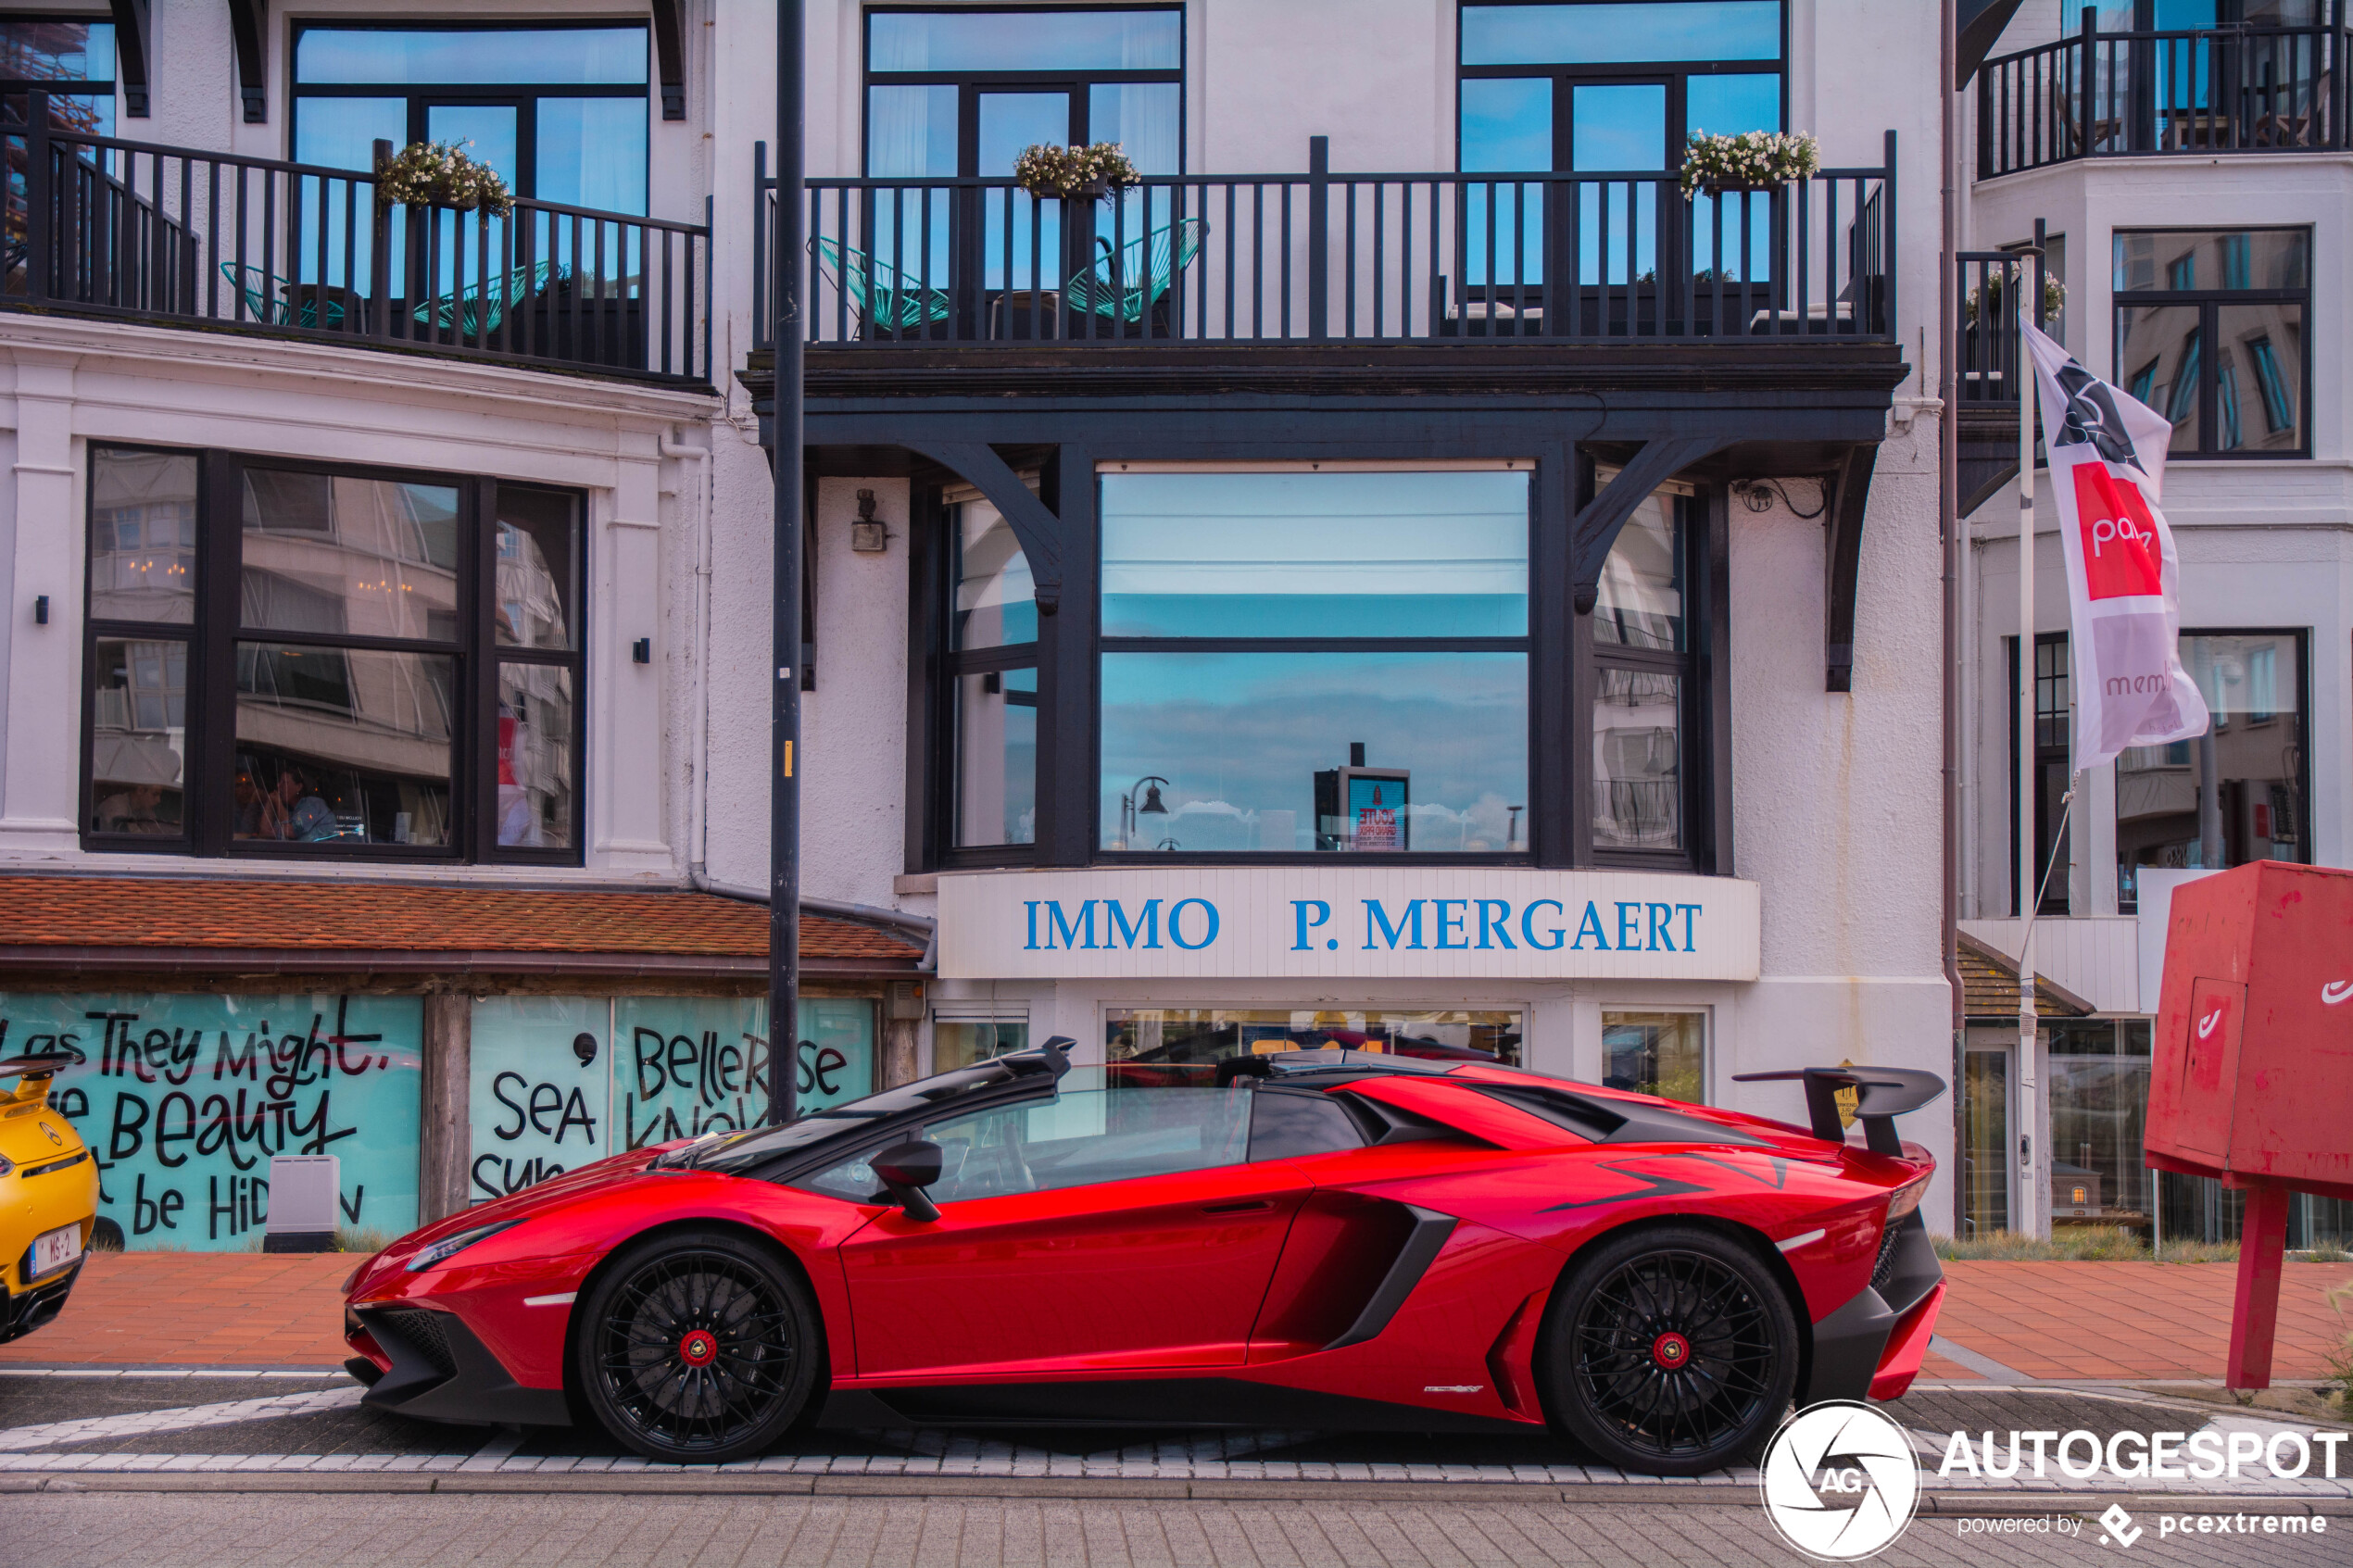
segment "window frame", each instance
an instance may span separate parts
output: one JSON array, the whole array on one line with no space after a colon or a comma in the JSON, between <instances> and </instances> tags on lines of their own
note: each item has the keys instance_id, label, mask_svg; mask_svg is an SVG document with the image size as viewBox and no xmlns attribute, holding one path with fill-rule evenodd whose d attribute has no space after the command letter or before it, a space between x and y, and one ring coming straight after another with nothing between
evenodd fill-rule
<instances>
[{"instance_id":1,"label":"window frame","mask_svg":"<svg viewBox=\"0 0 2353 1568\"><path fill-rule=\"evenodd\" d=\"M296 19L290 33L287 60L286 157L293 158L304 98L401 98L406 101L408 144L425 142L432 107L511 107L517 111L515 195L537 200L536 107L541 97L636 99L648 115L648 166L640 212L651 211L653 119L658 85L651 20L641 14L617 13L610 17L543 21L530 18L451 22L425 17L401 21L350 22L330 18ZM302 38L308 32L482 32L608 31L635 25L647 34L646 81L638 84L488 83L305 83L296 73Z\"/></svg>"},{"instance_id":2,"label":"window frame","mask_svg":"<svg viewBox=\"0 0 2353 1568\"><path fill-rule=\"evenodd\" d=\"M2201 445L2194 449L2169 453L2167 460L2271 461L2309 460L2314 456L2314 261L2318 247L2312 225L2263 224L2114 228L2110 232L2111 362L2114 383L2129 390L2146 382L2123 363L2122 311L2167 307L2197 310L2197 415ZM2222 401L2216 347L2221 307L2292 303L2301 311L2300 380L2297 391L2301 430L2297 447L2271 449L2229 448L2218 446ZM2196 234L2206 236L2265 232L2299 233L2303 238L2305 282L2301 289L2130 289L2118 285L2117 248L2127 236L2144 234ZM2243 428L2250 418L2271 419L2271 390L2278 383L2275 356L2265 357L2274 373L2270 376L2248 356L2250 388L2235 389L2233 419Z\"/></svg>"},{"instance_id":3,"label":"window frame","mask_svg":"<svg viewBox=\"0 0 2353 1568\"><path fill-rule=\"evenodd\" d=\"M1699 1046L1699 1099L1682 1102L1664 1094L1655 1084L1653 1089L1633 1091L1657 1093L1671 1103L1714 1105L1714 1073L1718 1049L1713 1006L1705 1003L1613 1001L1604 999L1597 1005L1597 1036L1600 1057L1593 1082L1603 1084L1608 1069L1608 1035L1611 1016L1671 1016L1695 1018L1698 1022Z\"/></svg>"},{"instance_id":4,"label":"window frame","mask_svg":"<svg viewBox=\"0 0 2353 1568\"><path fill-rule=\"evenodd\" d=\"M573 636L569 649L501 647L495 631L497 480L490 477L94 438L86 445L82 546L85 566L94 556L97 461L103 452L146 452L195 457L197 470L193 616L187 623L145 623L93 616L94 572L84 570L78 837L82 851L363 864L484 864L578 866L585 863L588 799L586 745L591 537L585 492L556 484L517 486L569 496L574 508ZM318 648L447 658L453 665L449 843L446 846L279 842L235 838L233 821L238 646L253 641ZM248 628L242 624L244 479L258 470L454 487L459 491L459 637L448 640ZM100 640L181 640L187 649L182 767L182 832L180 835L101 834L94 830L95 650ZM562 668L572 675L573 844L560 849L501 847L497 842L497 677L504 663Z\"/></svg>"},{"instance_id":5,"label":"window frame","mask_svg":"<svg viewBox=\"0 0 2353 1568\"><path fill-rule=\"evenodd\" d=\"M1164 449L1089 451L1084 503L1065 506L1058 460L1042 463L1038 496L1063 524L1064 581L1058 612L1040 615L1038 642L1013 650L980 650L970 666L960 665L949 634L954 583L944 494L963 482L935 469L915 478L911 495L905 868L909 872L1065 866L1459 866L1639 870L1707 875L1734 873L1730 687L1730 498L1722 482L1685 476L1686 651L1664 656L1683 664L1679 721L1686 842L1677 850L1596 848L1592 834L1592 713L1598 672L1592 613L1578 614L1569 596L1567 525L1595 493L1595 456L1577 446L1537 451L1529 470L1530 543L1528 633L1516 639L1398 639L1441 651L1459 642L1524 645L1528 659L1529 772L1519 848L1514 852L1265 851L1114 851L1101 848L1100 666L1108 641L1116 652L1132 640L1101 637L1094 481L1105 465L1232 462L1230 452L1185 444ZM955 784L954 679L959 671L1030 666L1038 668L1038 829L1032 845L956 849L951 837ZM1531 462L1517 443L1511 450L1381 457L1398 466L1488 458ZM1348 462L1339 452L1276 449L1250 455L1252 463ZM1264 645L1280 651L1354 651L1365 639L1296 639ZM1090 672L1079 696L1088 711L1074 719L1059 711L1078 662ZM1631 666L1658 656L1612 645L1605 661ZM1166 646L1189 640L1136 639Z\"/></svg>"},{"instance_id":6,"label":"window frame","mask_svg":"<svg viewBox=\"0 0 2353 1568\"><path fill-rule=\"evenodd\" d=\"M1613 3L1617 0L1456 0L1454 59L1458 85L1453 116L1455 165L1461 169L1463 154L1460 82L1466 80L1545 79L1554 82L1553 169L1557 172L1572 169L1573 88L1577 85L1628 85L1664 82L1667 95L1665 175L1673 175L1680 167L1689 129L1688 80L1693 76L1769 74L1758 60L1650 60L1634 62L1474 65L1463 61L1461 13L1467 6L1520 8ZM1791 23L1789 0L1780 0L1780 51L1768 72L1779 77L1779 114L1783 130L1788 127L1790 111ZM1677 139L1676 127L1685 128L1686 139Z\"/></svg>"},{"instance_id":7,"label":"window frame","mask_svg":"<svg viewBox=\"0 0 2353 1568\"><path fill-rule=\"evenodd\" d=\"M912 4L868 6L862 9L859 26L860 69L857 121L861 175L871 175L871 90L877 85L955 85L958 89L958 166L956 175L941 179L975 179L977 163L978 96L985 91L1065 91L1071 95L1073 144L1090 142L1088 87L1098 84L1172 82L1179 85L1178 177L1186 171L1188 106L1186 62L1190 43L1183 4L1087 4L1082 6L1018 4L954 6ZM1179 65L1174 69L1063 70L876 70L873 68L872 19L878 14L1052 14L1075 9L1100 11L1174 12L1179 22Z\"/></svg>"}]
</instances>

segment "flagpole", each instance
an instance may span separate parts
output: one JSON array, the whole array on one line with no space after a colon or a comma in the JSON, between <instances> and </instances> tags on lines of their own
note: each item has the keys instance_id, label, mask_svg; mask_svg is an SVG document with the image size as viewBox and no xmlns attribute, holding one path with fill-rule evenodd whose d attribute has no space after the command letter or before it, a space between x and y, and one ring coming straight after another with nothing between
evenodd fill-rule
<instances>
[{"instance_id":1,"label":"flagpole","mask_svg":"<svg viewBox=\"0 0 2353 1568\"><path fill-rule=\"evenodd\" d=\"M2019 803L2016 882L2022 932L2019 966L2017 1202L2010 1219L2012 1230L2037 1236L2047 1234L2048 1210L2036 1178L2039 1156L2036 1135L2040 1126L2033 921L2040 887L2035 873L2036 780L2034 449L2038 398L2036 377L2021 328L2015 372L2020 383L2019 592L2017 797ZM2031 253L2019 256L2016 301L2023 322L2029 296L2039 320L2042 286L2039 245Z\"/></svg>"}]
</instances>

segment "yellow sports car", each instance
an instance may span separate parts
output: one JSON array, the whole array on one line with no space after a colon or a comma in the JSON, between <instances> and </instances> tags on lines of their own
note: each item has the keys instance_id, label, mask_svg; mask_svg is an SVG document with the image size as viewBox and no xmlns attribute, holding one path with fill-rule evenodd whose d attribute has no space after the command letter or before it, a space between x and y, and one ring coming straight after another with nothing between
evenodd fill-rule
<instances>
[{"instance_id":1,"label":"yellow sports car","mask_svg":"<svg viewBox=\"0 0 2353 1568\"><path fill-rule=\"evenodd\" d=\"M0 1307L0 1343L15 1339L43 1325L60 1312L78 1273L95 1222L99 1187L97 1165L71 1123L47 1104L54 1075L83 1060L80 1051L69 1048L0 1060L0 1258L6 1259L6 1300Z\"/></svg>"}]
</instances>

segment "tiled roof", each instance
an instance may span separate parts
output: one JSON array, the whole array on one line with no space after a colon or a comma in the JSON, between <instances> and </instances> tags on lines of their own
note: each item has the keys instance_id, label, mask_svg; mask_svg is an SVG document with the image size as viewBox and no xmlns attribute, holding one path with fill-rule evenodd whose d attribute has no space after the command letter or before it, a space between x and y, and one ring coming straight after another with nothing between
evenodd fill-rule
<instances>
[{"instance_id":1,"label":"tiled roof","mask_svg":"<svg viewBox=\"0 0 2353 1568\"><path fill-rule=\"evenodd\" d=\"M328 955L339 952L581 955L727 960L766 960L770 914L763 905L698 893L523 890L493 887L229 878L0 876L0 949L57 947L191 951L216 949ZM912 933L882 925L805 911L800 923L802 960L867 962L885 969L911 965L924 948Z\"/></svg>"},{"instance_id":2,"label":"tiled roof","mask_svg":"<svg viewBox=\"0 0 2353 1568\"><path fill-rule=\"evenodd\" d=\"M1964 985L1966 1015L1971 1019L2015 1020L2019 1014L2019 978L2016 961L1986 944L1962 932L1958 936L1957 957ZM2090 1014L2095 1010L2090 1003L2038 974L2035 986L2037 1016L2077 1017Z\"/></svg>"}]
</instances>

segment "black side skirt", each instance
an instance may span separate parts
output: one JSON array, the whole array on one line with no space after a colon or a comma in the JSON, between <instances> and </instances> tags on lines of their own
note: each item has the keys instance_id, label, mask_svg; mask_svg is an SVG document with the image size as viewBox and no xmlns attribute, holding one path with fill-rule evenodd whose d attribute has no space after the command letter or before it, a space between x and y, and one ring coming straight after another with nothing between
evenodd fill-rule
<instances>
[{"instance_id":1,"label":"black side skirt","mask_svg":"<svg viewBox=\"0 0 2353 1568\"><path fill-rule=\"evenodd\" d=\"M889 1429L915 1425L1073 1425L1152 1429L1192 1427L1287 1427L1366 1431L1527 1435L1529 1424L1218 1376L835 1390L828 1398L818 1421L821 1426Z\"/></svg>"}]
</instances>

